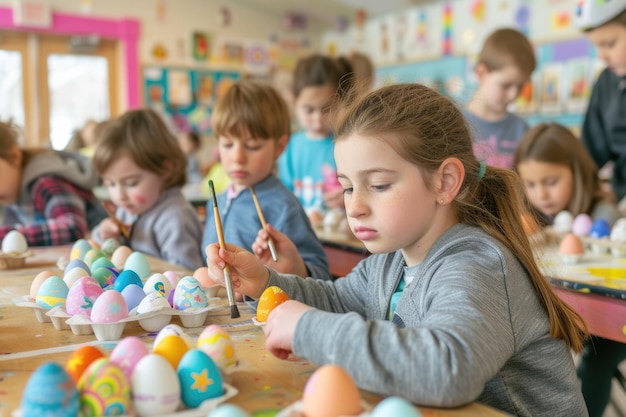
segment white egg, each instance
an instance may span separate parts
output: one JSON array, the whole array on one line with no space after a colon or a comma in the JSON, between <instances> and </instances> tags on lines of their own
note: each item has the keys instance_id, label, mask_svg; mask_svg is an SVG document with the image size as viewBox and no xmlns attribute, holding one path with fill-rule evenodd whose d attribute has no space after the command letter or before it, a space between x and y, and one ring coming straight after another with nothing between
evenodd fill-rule
<instances>
[{"instance_id":1,"label":"white egg","mask_svg":"<svg viewBox=\"0 0 626 417\"><path fill-rule=\"evenodd\" d=\"M13 230L6 234L2 241L1 248L3 253L8 254L20 255L28 250L28 244L24 235L20 232L16 230Z\"/></svg>"},{"instance_id":2,"label":"white egg","mask_svg":"<svg viewBox=\"0 0 626 417\"><path fill-rule=\"evenodd\" d=\"M568 233L572 230L572 226L574 219L572 215L569 211L564 210L558 213L555 217L553 223L554 230L560 233Z\"/></svg>"}]
</instances>

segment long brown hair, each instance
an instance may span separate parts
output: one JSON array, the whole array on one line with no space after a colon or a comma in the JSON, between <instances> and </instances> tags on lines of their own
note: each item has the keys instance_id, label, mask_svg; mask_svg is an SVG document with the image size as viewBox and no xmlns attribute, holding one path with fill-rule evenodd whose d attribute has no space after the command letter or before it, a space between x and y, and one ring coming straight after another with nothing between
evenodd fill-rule
<instances>
[{"instance_id":1,"label":"long brown hair","mask_svg":"<svg viewBox=\"0 0 626 417\"><path fill-rule=\"evenodd\" d=\"M580 140L567 128L557 123L541 123L531 127L522 137L515 152L515 167L526 161L534 161L560 165L567 167L572 171L574 186L573 193L567 208L570 213L575 216L582 213L590 214L596 204L602 200L610 200L610 196L602 191L597 166Z\"/></svg>"},{"instance_id":2,"label":"long brown hair","mask_svg":"<svg viewBox=\"0 0 626 417\"><path fill-rule=\"evenodd\" d=\"M531 277L535 290L549 317L551 337L563 339L569 348L579 353L588 330L581 316L555 294L547 280L543 276L535 260L529 239L524 231L521 217L524 210L524 191L515 171L488 166L480 179L481 165L473 153L471 135L462 113L454 102L428 87L418 84L400 84L381 88L348 106L337 126L336 141L354 134L378 138L386 145L391 147L404 159L420 168L428 180L446 158L454 157L461 161L465 168L465 175L460 191L452 203L461 223L477 226L501 242L515 255Z\"/></svg>"}]
</instances>

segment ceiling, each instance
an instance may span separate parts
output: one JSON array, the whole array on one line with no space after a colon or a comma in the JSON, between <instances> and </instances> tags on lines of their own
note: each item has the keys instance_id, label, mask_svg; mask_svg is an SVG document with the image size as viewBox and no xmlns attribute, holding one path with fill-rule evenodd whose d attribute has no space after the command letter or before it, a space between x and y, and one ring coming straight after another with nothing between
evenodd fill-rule
<instances>
[{"instance_id":1,"label":"ceiling","mask_svg":"<svg viewBox=\"0 0 626 417\"><path fill-rule=\"evenodd\" d=\"M373 17L402 10L418 4L434 0L313 0L234 0L234 2L261 11L277 15L285 15L289 13L295 13L306 16L307 22L307 28L311 30L319 29L326 30L335 28L339 17L343 17L352 23L358 9L365 9L367 17Z\"/></svg>"}]
</instances>

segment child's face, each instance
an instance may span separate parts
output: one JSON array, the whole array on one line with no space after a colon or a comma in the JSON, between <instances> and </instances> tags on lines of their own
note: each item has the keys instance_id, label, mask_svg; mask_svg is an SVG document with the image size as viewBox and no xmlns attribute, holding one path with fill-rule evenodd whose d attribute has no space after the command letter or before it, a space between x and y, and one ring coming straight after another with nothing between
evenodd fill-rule
<instances>
[{"instance_id":1,"label":"child's face","mask_svg":"<svg viewBox=\"0 0 626 417\"><path fill-rule=\"evenodd\" d=\"M144 213L151 209L155 204L160 196L164 180L161 176L152 172L139 168L132 159L128 155L123 155L113 162L102 175L103 183L107 190L110 198L115 205L134 215L139 215Z\"/></svg>"},{"instance_id":2,"label":"child's face","mask_svg":"<svg viewBox=\"0 0 626 417\"><path fill-rule=\"evenodd\" d=\"M421 262L432 245L450 225L437 202L437 196L427 185L425 178L419 168L400 157L396 152L379 140L356 135L352 135L335 143L335 156L337 167L338 179L344 190L344 198L347 217L351 229L357 238L362 241L371 253L384 253L401 249L409 266Z\"/></svg>"},{"instance_id":3,"label":"child's face","mask_svg":"<svg viewBox=\"0 0 626 417\"><path fill-rule=\"evenodd\" d=\"M480 63L477 69L477 75L479 82L479 93L481 98L489 109L495 113L505 113L508 105L514 101L519 95L523 87L528 80L527 76L515 66L510 65L500 69L489 71Z\"/></svg>"},{"instance_id":4,"label":"child's face","mask_svg":"<svg viewBox=\"0 0 626 417\"><path fill-rule=\"evenodd\" d=\"M3 178L0 182L0 203L5 204L12 204L16 202L19 196L21 171L17 163L12 163L0 157L0 178Z\"/></svg>"},{"instance_id":5,"label":"child's face","mask_svg":"<svg viewBox=\"0 0 626 417\"><path fill-rule=\"evenodd\" d=\"M287 135L279 139L269 139L247 138L241 139L222 136L218 137L218 147L221 164L237 191L247 188L254 185L264 179L272 172L276 160L283 151L288 139Z\"/></svg>"},{"instance_id":6,"label":"child's face","mask_svg":"<svg viewBox=\"0 0 626 417\"><path fill-rule=\"evenodd\" d=\"M533 160L527 160L518 164L517 169L525 188L528 197L531 204L542 213L549 216L554 216L561 211L566 210L573 195L574 187L574 179L572 171L568 166L553 163L541 162Z\"/></svg>"},{"instance_id":7,"label":"child's face","mask_svg":"<svg viewBox=\"0 0 626 417\"><path fill-rule=\"evenodd\" d=\"M606 62L608 68L618 76L626 76L626 26L613 22L599 27L589 32L589 39L594 44L597 49L599 58Z\"/></svg>"},{"instance_id":8,"label":"child's face","mask_svg":"<svg viewBox=\"0 0 626 417\"><path fill-rule=\"evenodd\" d=\"M311 86L303 89L295 100L295 105L296 115L300 124L305 131L308 137L314 139L321 139L327 137L331 134L334 120L331 116L332 99L335 97L336 89L329 86Z\"/></svg>"}]
</instances>

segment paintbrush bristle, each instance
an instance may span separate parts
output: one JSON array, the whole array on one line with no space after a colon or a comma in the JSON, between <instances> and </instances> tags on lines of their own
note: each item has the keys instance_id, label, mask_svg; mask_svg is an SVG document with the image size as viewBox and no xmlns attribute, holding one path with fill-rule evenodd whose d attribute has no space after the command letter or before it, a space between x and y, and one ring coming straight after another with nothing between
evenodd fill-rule
<instances>
[{"instance_id":1,"label":"paintbrush bristle","mask_svg":"<svg viewBox=\"0 0 626 417\"><path fill-rule=\"evenodd\" d=\"M232 305L230 306L231 312L231 318L239 318L240 316L240 314L237 305Z\"/></svg>"}]
</instances>

